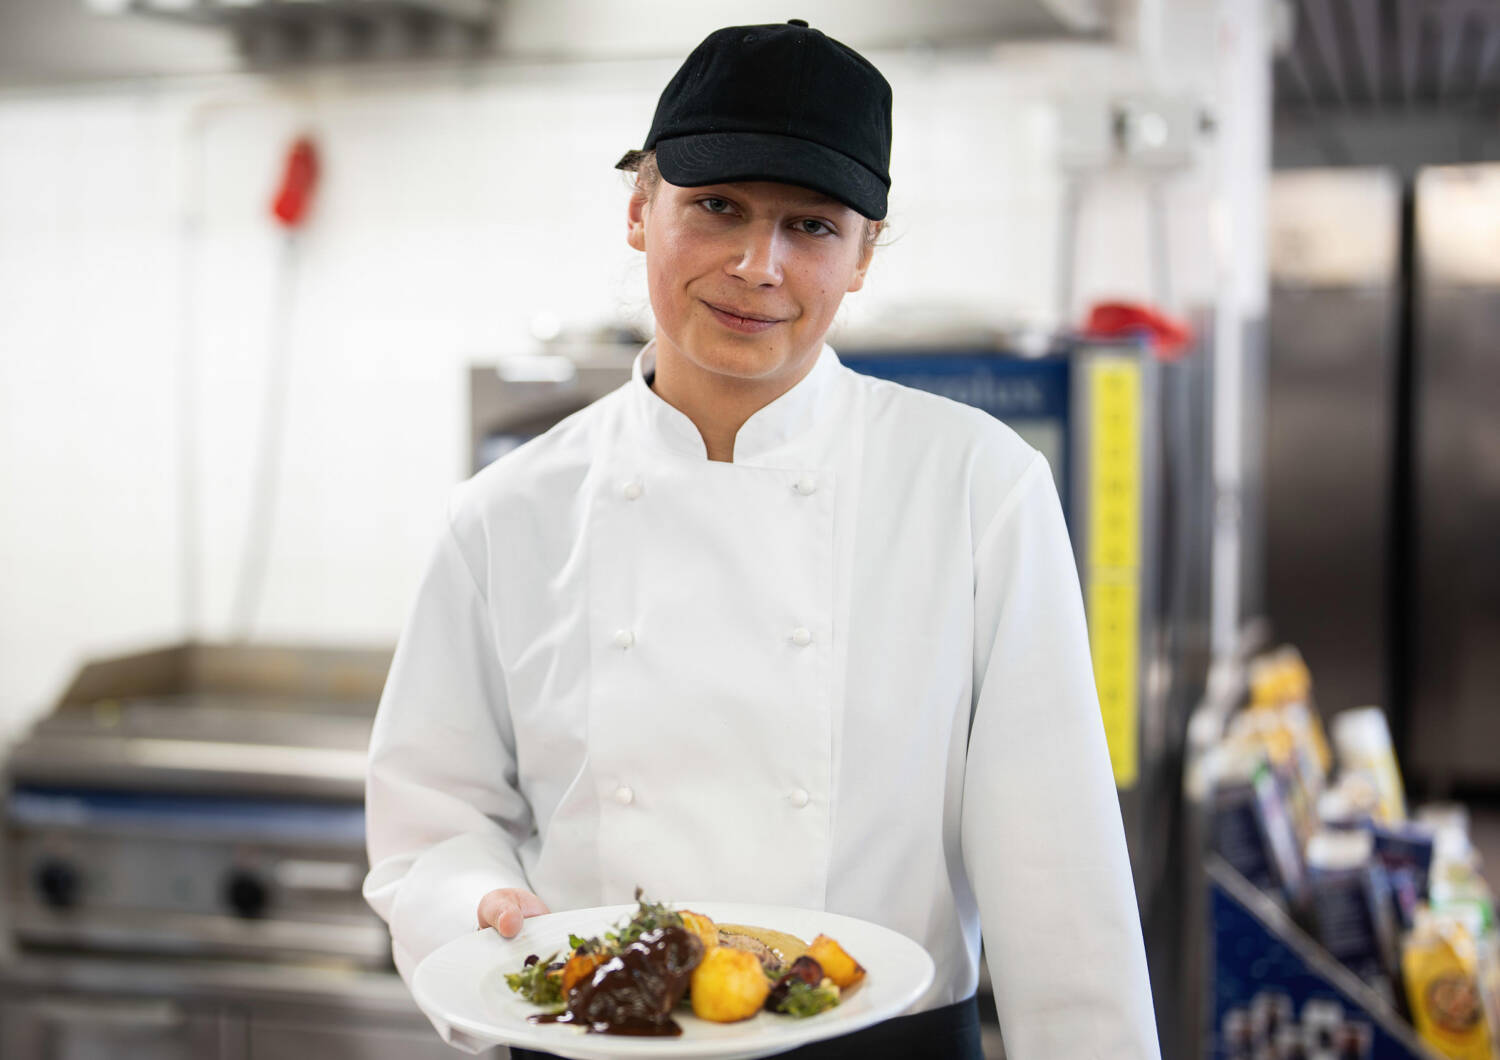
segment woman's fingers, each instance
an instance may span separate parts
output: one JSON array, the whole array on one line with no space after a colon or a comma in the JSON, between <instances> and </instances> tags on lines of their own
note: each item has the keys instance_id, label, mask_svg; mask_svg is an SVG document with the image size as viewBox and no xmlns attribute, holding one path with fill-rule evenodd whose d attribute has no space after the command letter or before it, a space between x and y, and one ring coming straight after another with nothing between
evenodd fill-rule
<instances>
[{"instance_id":1,"label":"woman's fingers","mask_svg":"<svg viewBox=\"0 0 1500 1060\"><path fill-rule=\"evenodd\" d=\"M503 937L510 938L518 934L526 917L545 914L550 911L543 901L531 892L521 889L506 888L491 891L482 898L478 907L478 919L480 927L494 927Z\"/></svg>"}]
</instances>

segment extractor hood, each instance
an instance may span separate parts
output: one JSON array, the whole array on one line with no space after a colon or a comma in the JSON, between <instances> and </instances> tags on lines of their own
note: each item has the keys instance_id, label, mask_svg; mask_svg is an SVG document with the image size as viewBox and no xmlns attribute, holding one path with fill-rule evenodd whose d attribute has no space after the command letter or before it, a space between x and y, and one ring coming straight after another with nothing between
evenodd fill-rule
<instances>
[{"instance_id":1,"label":"extractor hood","mask_svg":"<svg viewBox=\"0 0 1500 1060\"><path fill-rule=\"evenodd\" d=\"M725 25L783 22L794 16L856 48L871 49L926 45L979 45L1007 39L1105 36L1113 29L1110 13L1119 5L1103 0L929 0L923 4L902 0L660 0L614 3L598 0L503 0L497 19L497 43L503 51L523 55L589 58L682 56L711 31Z\"/></svg>"},{"instance_id":2,"label":"extractor hood","mask_svg":"<svg viewBox=\"0 0 1500 1060\"><path fill-rule=\"evenodd\" d=\"M932 0L919 4L903 0L589 0L0 0L0 87L228 72L320 63L409 58L481 58L558 61L682 56L711 30L724 25L782 21L796 16L859 49L977 46L1013 39L1110 38L1145 0Z\"/></svg>"}]
</instances>

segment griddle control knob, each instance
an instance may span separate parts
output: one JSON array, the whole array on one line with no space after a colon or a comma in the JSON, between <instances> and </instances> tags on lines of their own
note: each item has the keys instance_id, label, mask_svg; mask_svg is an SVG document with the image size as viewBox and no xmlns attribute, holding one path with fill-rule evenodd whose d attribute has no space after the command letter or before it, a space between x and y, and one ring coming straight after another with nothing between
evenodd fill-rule
<instances>
[{"instance_id":1,"label":"griddle control knob","mask_svg":"<svg viewBox=\"0 0 1500 1060\"><path fill-rule=\"evenodd\" d=\"M79 873L69 862L56 858L49 858L39 863L34 873L34 884L46 905L54 909L70 909L78 903L81 882Z\"/></svg>"},{"instance_id":2,"label":"griddle control knob","mask_svg":"<svg viewBox=\"0 0 1500 1060\"><path fill-rule=\"evenodd\" d=\"M266 884L258 874L247 870L240 869L229 872L224 887L224 900L237 916L248 919L258 918L264 914L269 898L269 891Z\"/></svg>"}]
</instances>

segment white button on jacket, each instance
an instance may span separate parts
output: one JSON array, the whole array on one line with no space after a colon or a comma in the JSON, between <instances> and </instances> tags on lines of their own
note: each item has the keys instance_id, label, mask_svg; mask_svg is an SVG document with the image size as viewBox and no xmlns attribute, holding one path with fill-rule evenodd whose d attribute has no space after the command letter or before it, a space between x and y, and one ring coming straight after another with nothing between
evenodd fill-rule
<instances>
[{"instance_id":1,"label":"white button on jacket","mask_svg":"<svg viewBox=\"0 0 1500 1060\"><path fill-rule=\"evenodd\" d=\"M432 949L475 928L478 899L495 887L529 888L556 910L630 901L637 884L661 901L700 897L813 907L878 921L921 942L936 959L937 978L918 1010L965 999L976 990L981 921L1008 1055L1013 1059L1157 1056L1155 1028L1135 899L1090 664L1078 577L1047 463L998 420L967 406L850 372L826 346L809 376L743 424L731 463L710 462L695 426L648 387L655 357L648 345L627 384L460 485L392 665L371 740L367 796L368 901L390 925L396 966L406 978ZM451 1042L472 1049L459 1031L438 1027Z\"/></svg>"}]
</instances>

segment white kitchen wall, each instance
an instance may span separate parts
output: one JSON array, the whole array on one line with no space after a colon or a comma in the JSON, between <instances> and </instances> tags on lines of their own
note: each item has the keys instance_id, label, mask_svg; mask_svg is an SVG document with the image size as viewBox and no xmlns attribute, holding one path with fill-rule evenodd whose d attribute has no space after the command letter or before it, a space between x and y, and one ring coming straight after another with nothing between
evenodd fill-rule
<instances>
[{"instance_id":1,"label":"white kitchen wall","mask_svg":"<svg viewBox=\"0 0 1500 1060\"><path fill-rule=\"evenodd\" d=\"M529 346L532 317L547 312L570 324L646 315L643 263L623 243L624 184L611 163L645 135L657 94L676 64L654 61L347 75L281 82L244 78L0 96L0 738L48 706L82 659L194 637L228 636L248 509L284 242L267 209L288 141L304 129L317 137L324 168L313 217L294 252L283 460L257 639L386 645L394 642L452 484L467 474L467 365ZM942 302L991 320L1054 324L1059 187L1053 162L1058 96L1147 83L1138 69L1103 48L1072 45L872 55L896 88L891 244L880 250L866 289L846 302L847 322L870 322L922 303ZM1095 296L1148 296L1143 190L1129 174L1102 179L1083 212L1078 305ZM1208 220L1212 175L1206 167L1174 180L1168 194L1180 302L1210 297ZM1212 55L1198 54L1176 81L1152 70L1149 88L1212 87ZM183 584L184 517L202 542L200 585ZM184 438L192 445L199 493L185 499L178 462ZM180 414L185 380L193 418Z\"/></svg>"}]
</instances>

